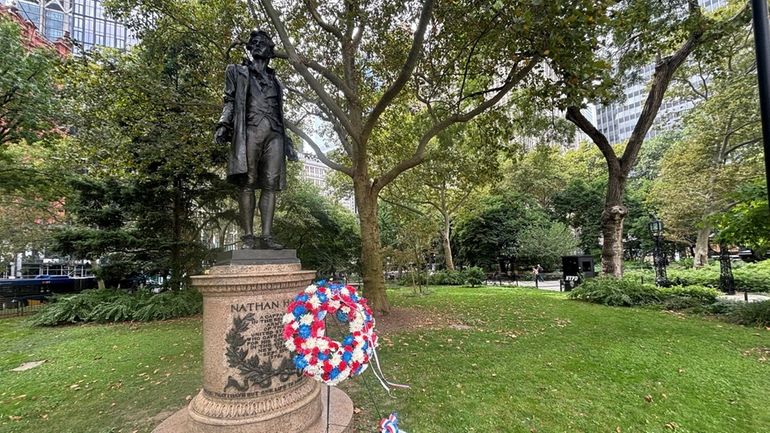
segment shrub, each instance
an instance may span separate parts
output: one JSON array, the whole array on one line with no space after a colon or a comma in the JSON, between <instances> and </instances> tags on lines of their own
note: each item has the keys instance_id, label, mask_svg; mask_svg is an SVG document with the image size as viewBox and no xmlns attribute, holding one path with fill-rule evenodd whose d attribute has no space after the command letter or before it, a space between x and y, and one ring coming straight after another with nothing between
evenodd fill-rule
<instances>
[{"instance_id":1,"label":"shrub","mask_svg":"<svg viewBox=\"0 0 770 433\"><path fill-rule=\"evenodd\" d=\"M753 302L736 304L726 315L727 320L734 323L742 325L768 327L770 326L770 301L764 301L760 302Z\"/></svg>"},{"instance_id":2,"label":"shrub","mask_svg":"<svg viewBox=\"0 0 770 433\"><path fill-rule=\"evenodd\" d=\"M427 285L428 279L427 273L423 271L413 271L409 272L406 272L402 274L398 281L398 285L404 286Z\"/></svg>"},{"instance_id":3,"label":"shrub","mask_svg":"<svg viewBox=\"0 0 770 433\"><path fill-rule=\"evenodd\" d=\"M712 288L700 286L677 286L665 288L659 288L650 283L641 283L637 276L627 277L620 279L604 277L587 280L580 286L570 292L570 298L612 306L641 306L658 305L666 309L679 310L706 306L715 303L720 293Z\"/></svg>"},{"instance_id":4,"label":"shrub","mask_svg":"<svg viewBox=\"0 0 770 433\"><path fill-rule=\"evenodd\" d=\"M741 303L734 301L721 299L711 304L706 307L706 312L711 314L718 315L728 315Z\"/></svg>"},{"instance_id":5,"label":"shrub","mask_svg":"<svg viewBox=\"0 0 770 433\"><path fill-rule=\"evenodd\" d=\"M733 262L733 273L737 290L746 290L754 292L770 292L770 259L758 262L745 264L738 262ZM685 285L697 285L718 288L719 286L720 266L718 261L712 261L710 265L699 269L682 269L670 268L668 271L668 276L670 280L678 284Z\"/></svg>"},{"instance_id":6,"label":"shrub","mask_svg":"<svg viewBox=\"0 0 770 433\"><path fill-rule=\"evenodd\" d=\"M465 276L463 271L457 270L442 270L436 272L428 277L428 283L431 285L460 285L464 284L465 280Z\"/></svg>"},{"instance_id":7,"label":"shrub","mask_svg":"<svg viewBox=\"0 0 770 433\"><path fill-rule=\"evenodd\" d=\"M651 284L641 284L638 279L630 278L626 278L620 279L608 277L597 277L599 278L588 279L575 289L569 293L569 298L611 306L638 306L659 303L661 300L660 294L655 286Z\"/></svg>"},{"instance_id":8,"label":"shrub","mask_svg":"<svg viewBox=\"0 0 770 433\"><path fill-rule=\"evenodd\" d=\"M166 292L159 294L154 294L148 291L143 291L132 294L119 290L111 289L85 290L78 294L54 298L53 302L42 308L40 312L33 317L32 324L38 326L53 326L66 323L89 322L111 322L135 320L140 321L161 320L198 314L202 309L202 297L197 291L190 289L177 292Z\"/></svg>"},{"instance_id":9,"label":"shrub","mask_svg":"<svg viewBox=\"0 0 770 433\"><path fill-rule=\"evenodd\" d=\"M486 273L481 268L477 267L472 267L465 270L464 271L465 280L464 283L473 287L483 284L486 278Z\"/></svg>"},{"instance_id":10,"label":"shrub","mask_svg":"<svg viewBox=\"0 0 770 433\"><path fill-rule=\"evenodd\" d=\"M676 298L685 299L691 299L702 305L707 305L715 302L720 294L716 289L703 286L690 285L688 286L675 286L664 288L657 288L663 299L669 299Z\"/></svg>"}]
</instances>

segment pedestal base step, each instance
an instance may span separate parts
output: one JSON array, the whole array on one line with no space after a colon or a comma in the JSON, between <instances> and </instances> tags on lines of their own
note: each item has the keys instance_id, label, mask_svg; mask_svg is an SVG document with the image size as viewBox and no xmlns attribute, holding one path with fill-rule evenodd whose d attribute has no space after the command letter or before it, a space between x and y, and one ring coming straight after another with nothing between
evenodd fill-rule
<instances>
[{"instance_id":1,"label":"pedestal base step","mask_svg":"<svg viewBox=\"0 0 770 433\"><path fill-rule=\"evenodd\" d=\"M330 393L331 397L329 425L328 433L353 433L352 419L353 415L353 404L351 399L342 391L332 386ZM188 408L184 407L162 422L158 427L154 429L152 433L186 433L192 430L189 426ZM322 388L322 412L318 422L308 429L306 433L327 433L327 390ZM227 432L270 433L285 433L280 430L273 430L269 432L260 432L247 425L229 426ZM218 433L226 431L220 426L206 426L197 424L195 431L204 431L208 433Z\"/></svg>"}]
</instances>

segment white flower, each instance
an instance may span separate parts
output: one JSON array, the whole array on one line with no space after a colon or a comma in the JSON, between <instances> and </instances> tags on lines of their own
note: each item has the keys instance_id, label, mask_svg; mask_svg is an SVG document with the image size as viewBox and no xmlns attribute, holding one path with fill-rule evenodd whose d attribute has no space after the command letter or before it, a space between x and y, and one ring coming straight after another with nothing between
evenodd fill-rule
<instances>
[{"instance_id":1,"label":"white flower","mask_svg":"<svg viewBox=\"0 0 770 433\"><path fill-rule=\"evenodd\" d=\"M285 342L285 346L288 350L292 352L296 351L296 347L293 341L291 340L286 340Z\"/></svg>"},{"instance_id":2,"label":"white flower","mask_svg":"<svg viewBox=\"0 0 770 433\"><path fill-rule=\"evenodd\" d=\"M313 284L310 284L305 290L304 289L305 293L311 294L316 292L317 290L317 286Z\"/></svg>"},{"instance_id":3,"label":"white flower","mask_svg":"<svg viewBox=\"0 0 770 433\"><path fill-rule=\"evenodd\" d=\"M291 323L294 319L294 315L292 313L288 313L284 315L282 319L282 323L285 324Z\"/></svg>"},{"instance_id":4,"label":"white flower","mask_svg":"<svg viewBox=\"0 0 770 433\"><path fill-rule=\"evenodd\" d=\"M312 306L315 309L319 308L320 304L321 306L321 302L318 298L317 295L313 295L309 300L309 302Z\"/></svg>"},{"instance_id":5,"label":"white flower","mask_svg":"<svg viewBox=\"0 0 770 433\"><path fill-rule=\"evenodd\" d=\"M311 325L313 322L313 316L310 314L304 314L300 319L300 324L303 325Z\"/></svg>"},{"instance_id":6,"label":"white flower","mask_svg":"<svg viewBox=\"0 0 770 433\"><path fill-rule=\"evenodd\" d=\"M328 345L328 341L324 339L322 339L317 342L317 348L322 352L328 350L329 346Z\"/></svg>"}]
</instances>

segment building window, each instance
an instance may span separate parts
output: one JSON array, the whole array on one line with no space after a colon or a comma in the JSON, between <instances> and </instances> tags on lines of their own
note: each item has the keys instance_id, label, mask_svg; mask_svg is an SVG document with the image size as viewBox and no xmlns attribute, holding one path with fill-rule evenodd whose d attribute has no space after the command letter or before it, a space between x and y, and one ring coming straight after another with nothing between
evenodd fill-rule
<instances>
[{"instance_id":1,"label":"building window","mask_svg":"<svg viewBox=\"0 0 770 433\"><path fill-rule=\"evenodd\" d=\"M52 4L46 8L45 15L45 35L47 39L54 41L60 38L64 35L64 15L59 6Z\"/></svg>"},{"instance_id":2,"label":"building window","mask_svg":"<svg viewBox=\"0 0 770 433\"><path fill-rule=\"evenodd\" d=\"M40 28L40 19L41 15L40 10L40 6L37 4L23 1L19 1L17 5L21 16L31 22L37 27Z\"/></svg>"}]
</instances>

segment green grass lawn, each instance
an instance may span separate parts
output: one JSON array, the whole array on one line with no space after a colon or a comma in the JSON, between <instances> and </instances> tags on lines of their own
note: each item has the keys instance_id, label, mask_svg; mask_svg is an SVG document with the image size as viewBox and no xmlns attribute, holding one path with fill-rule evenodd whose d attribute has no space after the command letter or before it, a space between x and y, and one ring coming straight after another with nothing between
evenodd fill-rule
<instances>
[{"instance_id":1,"label":"green grass lawn","mask_svg":"<svg viewBox=\"0 0 770 433\"><path fill-rule=\"evenodd\" d=\"M394 398L389 398L368 372L344 385L361 411L356 420L360 433L375 431L377 414L399 411L402 427L410 433L443 432L740 432L763 433L770 429L770 331L650 310L612 308L566 300L563 295L516 288L437 288L428 296L411 296L409 289L389 293L395 307L434 322L434 329L394 329L382 336L380 353L386 375L393 381L411 384L411 390L394 390ZM65 433L148 432L169 412L184 406L200 385L201 338L199 318L151 324L102 325L33 329L21 319L0 320L0 432L57 432ZM23 372L8 371L25 361L48 360L43 366Z\"/></svg>"}]
</instances>

